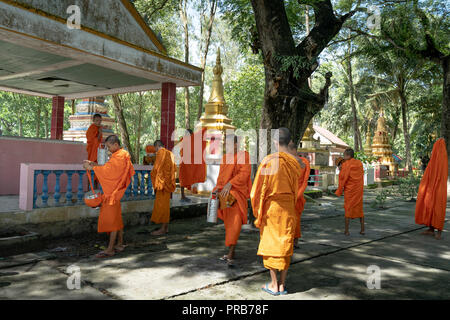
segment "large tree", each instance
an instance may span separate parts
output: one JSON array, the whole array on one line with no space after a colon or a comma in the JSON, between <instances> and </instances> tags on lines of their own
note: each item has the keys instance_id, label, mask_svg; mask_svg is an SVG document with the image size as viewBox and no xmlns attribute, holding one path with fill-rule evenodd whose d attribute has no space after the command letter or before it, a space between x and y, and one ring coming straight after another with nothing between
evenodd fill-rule
<instances>
[{"instance_id":1,"label":"large tree","mask_svg":"<svg viewBox=\"0 0 450 320\"><path fill-rule=\"evenodd\" d=\"M308 85L308 79L318 67L318 57L328 44L340 31L344 22L354 14L356 9L340 16L336 15L330 0L323 0L297 1L301 5L309 5L314 10L314 24L309 34L299 42L293 34L287 12L286 0L251 0L256 26L256 31L252 45L255 51L260 50L264 60L265 74L265 85L264 104L261 124L262 128L269 128L288 127L293 135L293 139L297 142L301 139L305 130L313 116L322 109L326 101L329 87L331 83L331 73L327 73L325 84L319 93L313 92Z\"/></svg>"}]
</instances>

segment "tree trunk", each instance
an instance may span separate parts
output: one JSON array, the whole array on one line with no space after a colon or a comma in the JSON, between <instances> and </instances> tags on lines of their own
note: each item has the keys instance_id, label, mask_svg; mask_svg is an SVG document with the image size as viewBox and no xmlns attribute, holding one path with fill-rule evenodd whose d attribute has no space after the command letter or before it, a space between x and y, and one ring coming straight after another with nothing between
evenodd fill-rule
<instances>
[{"instance_id":1,"label":"tree trunk","mask_svg":"<svg viewBox=\"0 0 450 320\"><path fill-rule=\"evenodd\" d=\"M450 153L450 56L446 56L441 59L441 63L443 71L443 96L442 111L441 134L444 139L445 139L447 152ZM450 156L449 159L449 166L448 164L449 171L448 178L448 182L447 186L450 187Z\"/></svg>"},{"instance_id":2,"label":"tree trunk","mask_svg":"<svg viewBox=\"0 0 450 320\"><path fill-rule=\"evenodd\" d=\"M142 116L143 106L143 97L142 92L139 92L140 102L139 100L138 117L138 122L136 138L135 149L135 155L136 163L140 163L140 152L141 146L140 142L141 138Z\"/></svg>"},{"instance_id":3,"label":"tree trunk","mask_svg":"<svg viewBox=\"0 0 450 320\"><path fill-rule=\"evenodd\" d=\"M23 129L22 116L19 116L19 137L22 137L23 135Z\"/></svg>"},{"instance_id":4,"label":"tree trunk","mask_svg":"<svg viewBox=\"0 0 450 320\"><path fill-rule=\"evenodd\" d=\"M408 107L407 102L403 88L402 87L399 93L401 102L402 122L405 145L406 159L406 171L410 171L412 167L411 161L410 142L409 131L407 117Z\"/></svg>"},{"instance_id":5,"label":"tree trunk","mask_svg":"<svg viewBox=\"0 0 450 320\"><path fill-rule=\"evenodd\" d=\"M44 125L45 135L45 139L48 139L49 135L49 117L48 110L47 106L45 106L44 111Z\"/></svg>"},{"instance_id":6,"label":"tree trunk","mask_svg":"<svg viewBox=\"0 0 450 320\"><path fill-rule=\"evenodd\" d=\"M36 138L38 138L40 137L40 133L41 115L41 110L42 104L41 97L37 102L37 107L36 111L35 124L36 133L35 134Z\"/></svg>"},{"instance_id":7,"label":"tree trunk","mask_svg":"<svg viewBox=\"0 0 450 320\"><path fill-rule=\"evenodd\" d=\"M323 108L328 96L328 89L331 83L331 73L326 74L326 83L320 93L315 93L309 88L308 79L318 66L317 59L320 54L339 31L346 19L354 13L350 13L338 18L334 14L330 0L320 0L302 1L302 4L307 4L313 7L315 14L315 25L307 37L297 47L294 41L288 20L283 0L252 0L258 36L255 49L261 49L265 70L265 92L261 123L263 128L268 129L286 127L290 129L293 141L298 144L302 137L312 117Z\"/></svg>"},{"instance_id":8,"label":"tree trunk","mask_svg":"<svg viewBox=\"0 0 450 320\"><path fill-rule=\"evenodd\" d=\"M309 8L306 4L305 13L305 17L306 31L306 35L309 35L310 31L310 21L309 12ZM312 85L312 80L310 76L308 79L308 85L311 89Z\"/></svg>"},{"instance_id":9,"label":"tree trunk","mask_svg":"<svg viewBox=\"0 0 450 320\"><path fill-rule=\"evenodd\" d=\"M351 44L349 40L348 45L348 53L347 70L349 85L349 89L350 93L349 95L352 112L353 122L354 147L356 152L358 152L362 149L360 145L361 137L360 131L359 130L357 112L354 98L355 92L354 94L354 89L352 73L351 54Z\"/></svg>"},{"instance_id":10,"label":"tree trunk","mask_svg":"<svg viewBox=\"0 0 450 320\"><path fill-rule=\"evenodd\" d=\"M179 6L180 16L183 23L183 27L184 31L185 39L184 43L185 47L185 62L189 64L189 29L187 11L187 0L180 0ZM185 87L185 127L186 129L190 129L190 106L189 108L190 102L189 87Z\"/></svg>"},{"instance_id":11,"label":"tree trunk","mask_svg":"<svg viewBox=\"0 0 450 320\"><path fill-rule=\"evenodd\" d=\"M135 155L134 155L132 146L129 139L129 135L126 123L123 112L123 110L120 98L118 95L112 95L113 104L119 127L122 142L124 146L130 154L132 163L136 163Z\"/></svg>"},{"instance_id":12,"label":"tree trunk","mask_svg":"<svg viewBox=\"0 0 450 320\"><path fill-rule=\"evenodd\" d=\"M206 28L205 45L203 54L201 58L201 67L203 70L200 88L199 104L198 108L197 121L201 118L203 111L203 102L205 75L205 70L206 64L210 43L212 31L215 15L217 8L217 0L212 0L211 2L210 13L208 23Z\"/></svg>"}]
</instances>

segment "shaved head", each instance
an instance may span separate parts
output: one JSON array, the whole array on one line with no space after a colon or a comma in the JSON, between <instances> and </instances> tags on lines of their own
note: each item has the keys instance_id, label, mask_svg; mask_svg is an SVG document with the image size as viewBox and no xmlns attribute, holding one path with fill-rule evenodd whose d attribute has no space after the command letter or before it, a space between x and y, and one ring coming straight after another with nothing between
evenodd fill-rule
<instances>
[{"instance_id":1,"label":"shaved head","mask_svg":"<svg viewBox=\"0 0 450 320\"><path fill-rule=\"evenodd\" d=\"M344 156L346 155L351 158L354 158L354 150L350 148L346 149L344 152Z\"/></svg>"},{"instance_id":2,"label":"shaved head","mask_svg":"<svg viewBox=\"0 0 450 320\"><path fill-rule=\"evenodd\" d=\"M284 147L288 147L288 146L291 141L291 134L288 128L282 127L278 129L279 131L279 145Z\"/></svg>"},{"instance_id":3,"label":"shaved head","mask_svg":"<svg viewBox=\"0 0 450 320\"><path fill-rule=\"evenodd\" d=\"M165 147L163 142L161 140L157 140L154 142L154 146L157 147Z\"/></svg>"},{"instance_id":4,"label":"shaved head","mask_svg":"<svg viewBox=\"0 0 450 320\"><path fill-rule=\"evenodd\" d=\"M106 138L105 143L116 144L121 145L121 143L119 139L116 135L111 135Z\"/></svg>"}]
</instances>

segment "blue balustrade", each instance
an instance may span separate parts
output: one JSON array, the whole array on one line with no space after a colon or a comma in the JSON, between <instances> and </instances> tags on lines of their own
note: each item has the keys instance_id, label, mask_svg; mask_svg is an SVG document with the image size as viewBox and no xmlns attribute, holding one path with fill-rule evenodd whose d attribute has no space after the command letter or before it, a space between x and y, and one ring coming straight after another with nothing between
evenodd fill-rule
<instances>
[{"instance_id":1,"label":"blue balustrade","mask_svg":"<svg viewBox=\"0 0 450 320\"><path fill-rule=\"evenodd\" d=\"M136 171L131 183L130 184L132 183L133 185L133 194L134 198L137 198L138 194L138 171Z\"/></svg>"},{"instance_id":2,"label":"blue balustrade","mask_svg":"<svg viewBox=\"0 0 450 320\"><path fill-rule=\"evenodd\" d=\"M56 171L54 171L54 173L56 177L55 189L54 198L55 206L58 206L61 197L60 188L60 178L63 172L64 171L58 170Z\"/></svg>"},{"instance_id":3,"label":"blue balustrade","mask_svg":"<svg viewBox=\"0 0 450 320\"><path fill-rule=\"evenodd\" d=\"M40 173L41 175L41 170L37 170L35 171L34 172L33 189L33 208L36 208L37 192L37 183L36 185L37 179L37 177Z\"/></svg>"},{"instance_id":4,"label":"blue balustrade","mask_svg":"<svg viewBox=\"0 0 450 320\"><path fill-rule=\"evenodd\" d=\"M78 203L83 203L84 194L83 189L83 175L87 172L84 170L80 171L79 169L78 172L79 176L78 191L77 195L78 201Z\"/></svg>"},{"instance_id":5,"label":"blue balustrade","mask_svg":"<svg viewBox=\"0 0 450 320\"><path fill-rule=\"evenodd\" d=\"M148 192L148 196L150 199L154 199L155 198L153 194L153 188L151 178L151 171L147 171L148 175L148 180L147 184L148 182L147 188Z\"/></svg>"},{"instance_id":6,"label":"blue balustrade","mask_svg":"<svg viewBox=\"0 0 450 320\"><path fill-rule=\"evenodd\" d=\"M82 204L85 192L83 186L83 176L88 173L84 170L34 170L33 193L33 208L38 208L37 203L39 196L41 199L43 204L39 207L48 207L49 192L50 193L54 192L54 206L70 206L74 205L73 200L75 192L76 195L77 204ZM153 188L150 175L152 171L148 170L136 170L133 178L126 190L122 201L144 200L149 199L154 199ZM61 191L64 187L61 183L61 178L63 174L67 174L67 182L65 198L65 202L60 200L62 196ZM49 190L48 178L51 173L54 173L56 177L56 182L53 190ZM42 194L38 194L37 187L37 177L42 174L43 176ZM73 185L73 178L74 174L78 174L78 188L74 190ZM94 173L91 171L92 179L94 181ZM98 186L102 193L103 192L100 183ZM87 190L91 190L89 186Z\"/></svg>"},{"instance_id":7,"label":"blue balustrade","mask_svg":"<svg viewBox=\"0 0 450 320\"><path fill-rule=\"evenodd\" d=\"M132 184L131 181L127 188L125 192L125 199L123 200L128 201L130 200L130 197Z\"/></svg>"},{"instance_id":8,"label":"blue balustrade","mask_svg":"<svg viewBox=\"0 0 450 320\"><path fill-rule=\"evenodd\" d=\"M68 179L66 193L66 205L73 205L72 200L73 195L72 188L72 178L73 174L77 171L71 170L66 171L66 172Z\"/></svg>"},{"instance_id":9,"label":"blue balustrade","mask_svg":"<svg viewBox=\"0 0 450 320\"><path fill-rule=\"evenodd\" d=\"M43 171L42 172L44 177L43 186L43 192L41 197L42 201L42 205L43 207L47 207L48 205L48 197L49 199L48 190L48 178L49 174L53 171L45 170Z\"/></svg>"},{"instance_id":10,"label":"blue balustrade","mask_svg":"<svg viewBox=\"0 0 450 320\"><path fill-rule=\"evenodd\" d=\"M145 197L145 171L141 171L140 174L141 178L140 185L140 199L144 199Z\"/></svg>"}]
</instances>

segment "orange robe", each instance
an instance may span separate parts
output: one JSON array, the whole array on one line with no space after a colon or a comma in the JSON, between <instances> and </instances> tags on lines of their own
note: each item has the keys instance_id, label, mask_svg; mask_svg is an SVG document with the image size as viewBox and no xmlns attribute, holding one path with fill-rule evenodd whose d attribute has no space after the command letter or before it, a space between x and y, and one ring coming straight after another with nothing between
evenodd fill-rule
<instances>
[{"instance_id":1,"label":"orange robe","mask_svg":"<svg viewBox=\"0 0 450 320\"><path fill-rule=\"evenodd\" d=\"M283 152L279 152L268 156L262 161L254 180L251 192L251 201L255 218L255 226L260 229L260 242L257 254L263 256L264 266L268 269L283 270L287 270L290 264L290 260L293 253L293 243L298 217L296 210L297 195L299 188L299 182L301 167L297 160L294 156Z\"/></svg>"},{"instance_id":2,"label":"orange robe","mask_svg":"<svg viewBox=\"0 0 450 320\"><path fill-rule=\"evenodd\" d=\"M102 140L102 136L101 134L98 138L99 132L99 128L96 124L92 124L86 132L87 144L88 160L91 161L97 162L97 155L98 149Z\"/></svg>"},{"instance_id":3,"label":"orange robe","mask_svg":"<svg viewBox=\"0 0 450 320\"><path fill-rule=\"evenodd\" d=\"M363 208L364 179L364 169L361 161L353 158L343 163L339 174L339 186L335 194L340 197L344 191L344 199L345 217L351 219L364 217Z\"/></svg>"},{"instance_id":4,"label":"orange robe","mask_svg":"<svg viewBox=\"0 0 450 320\"><path fill-rule=\"evenodd\" d=\"M109 161L104 166L97 166L93 168L95 174L100 182L103 191L102 200L102 205L100 211L98 222L98 233L119 231L123 229L123 225L120 201L131 181L131 177L135 174L130 155L127 151L120 149L113 153Z\"/></svg>"},{"instance_id":5,"label":"orange robe","mask_svg":"<svg viewBox=\"0 0 450 320\"><path fill-rule=\"evenodd\" d=\"M156 160L152 171L151 172L151 180L156 193L153 210L151 218L151 221L157 224L165 223L169 223L170 219L170 201L171 193L175 191L176 185L175 179L176 167L173 153L163 147L156 153Z\"/></svg>"},{"instance_id":6,"label":"orange robe","mask_svg":"<svg viewBox=\"0 0 450 320\"><path fill-rule=\"evenodd\" d=\"M196 183L203 183L206 179L206 165L203 154L206 148L206 141L204 141L204 135L207 129L208 128L204 128L194 133L188 137L184 137L181 142L181 150L180 148L181 162L179 168L179 176L180 186L189 188Z\"/></svg>"},{"instance_id":7,"label":"orange robe","mask_svg":"<svg viewBox=\"0 0 450 320\"><path fill-rule=\"evenodd\" d=\"M248 200L250 197L250 191L252 186L251 177L251 167L249 154L245 151L240 151L234 155L230 154L224 155L221 164L216 186L213 190L213 192L222 190L227 183L231 183L232 187L230 193L236 200L232 206L223 210L218 209L218 218L224 221L226 234L225 237L225 245L227 246L236 245L240 235L242 224L247 224ZM229 159L233 157L233 162L227 165L227 159Z\"/></svg>"},{"instance_id":8,"label":"orange robe","mask_svg":"<svg viewBox=\"0 0 450 320\"><path fill-rule=\"evenodd\" d=\"M303 162L305 164L305 168L301 168L301 170L299 182L299 187L297 195L296 210L298 217L299 220L296 227L295 238L296 239L300 238L301 236L301 216L305 206L306 201L304 197L304 193L308 185L308 181L310 174L310 163L307 159L303 157L299 157Z\"/></svg>"},{"instance_id":9,"label":"orange robe","mask_svg":"<svg viewBox=\"0 0 450 320\"><path fill-rule=\"evenodd\" d=\"M427 166L421 181L417 197L415 213L415 220L416 224L425 225L443 231L446 212L447 196L448 160L448 157L444 138L440 138L435 143L433 147L431 158Z\"/></svg>"}]
</instances>

